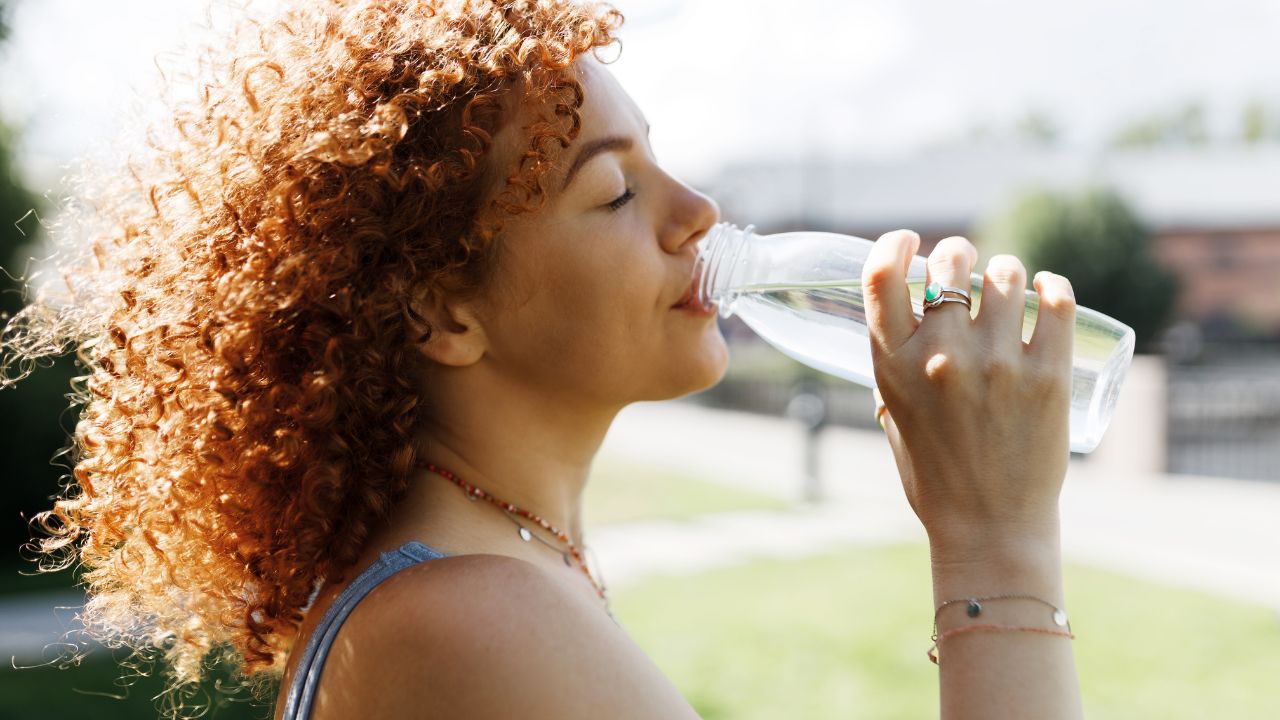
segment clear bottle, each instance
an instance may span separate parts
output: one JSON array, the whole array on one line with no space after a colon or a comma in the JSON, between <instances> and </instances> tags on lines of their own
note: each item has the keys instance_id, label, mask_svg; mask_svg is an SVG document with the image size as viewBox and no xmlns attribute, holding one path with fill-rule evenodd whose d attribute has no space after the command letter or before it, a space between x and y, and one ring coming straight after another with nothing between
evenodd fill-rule
<instances>
[{"instance_id":1,"label":"clear bottle","mask_svg":"<svg viewBox=\"0 0 1280 720\"><path fill-rule=\"evenodd\" d=\"M868 387L875 387L861 282L863 264L874 242L842 234L805 231L763 235L724 222L713 227L699 244L697 294L704 305L716 305L722 318L737 314L758 335L785 354L811 367ZM1070 450L1086 454L1096 448L1110 421L1118 395L1134 351L1134 332L1130 327L1096 311L1077 306L1076 314L1070 423ZM927 278L926 257L914 256L906 276L916 317L923 317L923 294ZM1028 288L1023 328L1023 342L1030 341L1038 312L1038 294ZM980 309L983 276L971 275L972 315Z\"/></svg>"}]
</instances>

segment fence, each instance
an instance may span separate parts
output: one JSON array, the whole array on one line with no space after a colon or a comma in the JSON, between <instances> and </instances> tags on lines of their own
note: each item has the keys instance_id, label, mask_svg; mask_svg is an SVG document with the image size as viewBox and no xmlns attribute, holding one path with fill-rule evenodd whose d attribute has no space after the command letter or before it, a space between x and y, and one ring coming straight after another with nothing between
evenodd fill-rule
<instances>
[{"instance_id":1,"label":"fence","mask_svg":"<svg viewBox=\"0 0 1280 720\"><path fill-rule=\"evenodd\" d=\"M1280 352L1231 352L1219 351L1197 365L1170 365L1168 369L1168 472L1176 474L1189 474L1280 481Z\"/></svg>"}]
</instances>

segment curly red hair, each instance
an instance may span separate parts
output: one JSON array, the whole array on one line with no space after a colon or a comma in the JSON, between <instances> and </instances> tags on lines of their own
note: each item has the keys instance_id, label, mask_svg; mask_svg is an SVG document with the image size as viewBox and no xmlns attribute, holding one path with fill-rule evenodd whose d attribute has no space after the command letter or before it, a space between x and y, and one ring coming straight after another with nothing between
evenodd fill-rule
<instances>
[{"instance_id":1,"label":"curly red hair","mask_svg":"<svg viewBox=\"0 0 1280 720\"><path fill-rule=\"evenodd\" d=\"M74 348L87 373L73 381L73 401L85 405L73 436L73 480L50 509L32 519L48 535L37 542L43 571L63 569L79 558L89 599L83 614L86 631L108 645L130 647L135 658L166 660L169 692L204 680L204 660L214 649L233 661L237 677L256 687L278 677L318 580L340 580L408 484L419 448L414 444L425 410L417 382L423 358L414 348L431 330L414 308L426 293L478 293L493 268L502 215L529 211L545 200L543 178L555 149L567 147L578 134L583 93L570 68L576 57L613 43L623 16L610 6L556 0L298 0L272 18L243 17L217 46L205 47L185 82L197 96L167 103L164 119L126 163L82 175L88 229L53 234L72 253L58 265L70 295L60 304L39 297L5 327L0 388L27 376L36 359ZM513 94L547 110L527 128L528 144L513 168L497 168L487 155Z\"/></svg>"}]
</instances>

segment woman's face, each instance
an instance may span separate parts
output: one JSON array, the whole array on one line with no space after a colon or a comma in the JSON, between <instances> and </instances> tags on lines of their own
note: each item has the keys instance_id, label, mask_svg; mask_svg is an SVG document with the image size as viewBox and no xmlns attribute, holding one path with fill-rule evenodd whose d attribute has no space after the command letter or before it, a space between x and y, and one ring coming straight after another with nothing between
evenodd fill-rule
<instances>
[{"instance_id":1,"label":"woman's face","mask_svg":"<svg viewBox=\"0 0 1280 720\"><path fill-rule=\"evenodd\" d=\"M488 346L486 357L510 379L561 399L620 406L633 401L678 397L716 384L727 366L727 349L714 315L675 308L690 287L697 242L720 217L716 203L670 176L660 167L649 145L647 120L605 66L588 56L574 63L585 95L580 135L556 159L544 182L549 197L542 210L505 219L492 289L478 310ZM523 117L495 135L494 160L509 168L526 144Z\"/></svg>"}]
</instances>

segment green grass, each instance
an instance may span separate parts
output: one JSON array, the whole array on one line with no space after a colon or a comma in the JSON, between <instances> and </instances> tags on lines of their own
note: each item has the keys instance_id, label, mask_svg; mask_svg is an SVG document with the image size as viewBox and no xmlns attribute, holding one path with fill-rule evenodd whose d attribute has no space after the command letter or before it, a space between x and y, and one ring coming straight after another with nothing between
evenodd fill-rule
<instances>
[{"instance_id":1,"label":"green grass","mask_svg":"<svg viewBox=\"0 0 1280 720\"><path fill-rule=\"evenodd\" d=\"M613 590L614 612L706 720L770 718L874 718L878 720L937 717L937 670L925 656L933 611L927 547L911 545L879 548L856 548L800 560L767 560L687 577L662 578ZM1273 610L1144 582L1070 564L1065 569L1068 607L1077 637L1074 644L1087 716L1092 720L1143 718L1280 718L1280 694L1271 691L1280 675L1280 619ZM149 676L121 689L111 650L98 648L77 667L16 670L0 664L0 719L91 718L154 718L159 679ZM786 509L790 503L676 474L603 460L597 467L585 495L587 527L654 518L687 519L703 513L746 508ZM217 707L207 717L235 720L266 717L271 709L238 702ZM101 695L128 695L119 701Z\"/></svg>"},{"instance_id":2,"label":"green grass","mask_svg":"<svg viewBox=\"0 0 1280 720\"><path fill-rule=\"evenodd\" d=\"M707 720L773 718L894 720L937 717L937 670L926 658L932 610L927 548L906 546L858 548L801 560L767 560L690 577L655 579L637 586L614 589L614 610L625 627ZM1077 637L1074 644L1087 717L1093 720L1240 718L1280 718L1280 696L1272 690L1280 673L1280 626L1274 611L1068 564L1065 570L1068 606ZM139 679L120 701L99 694L124 694L109 650L97 649L77 668L61 671L51 667L17 671L0 666L0 718L154 718L158 678ZM207 717L234 720L265 717L269 708L241 703L220 706Z\"/></svg>"},{"instance_id":3,"label":"green grass","mask_svg":"<svg viewBox=\"0 0 1280 720\"><path fill-rule=\"evenodd\" d=\"M933 609L927 548L922 545L856 549L797 561L769 560L684 578L665 578L614 591L614 613L705 719L864 718L880 720L938 717L937 670L925 656ZM1280 672L1280 621L1273 610L1134 580L1102 571L1070 565L1064 571L1086 717L1095 720L1146 718L1280 718L1280 694L1274 691Z\"/></svg>"},{"instance_id":4,"label":"green grass","mask_svg":"<svg viewBox=\"0 0 1280 720\"><path fill-rule=\"evenodd\" d=\"M659 519L686 520L708 513L736 510L785 510L793 508L793 502L702 480L695 477L662 470L655 470L614 460L602 459L597 463L584 493L584 523L587 528L635 521Z\"/></svg>"}]
</instances>

